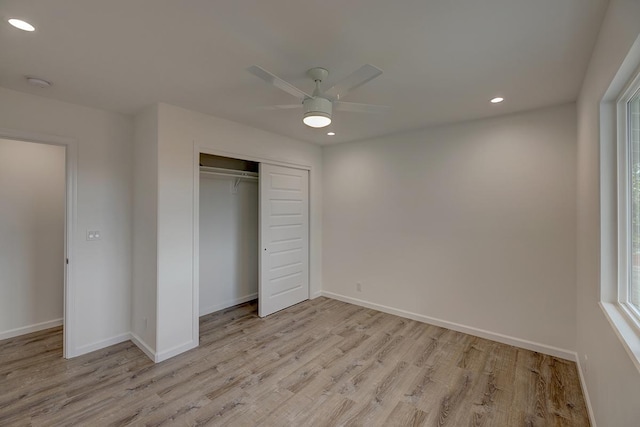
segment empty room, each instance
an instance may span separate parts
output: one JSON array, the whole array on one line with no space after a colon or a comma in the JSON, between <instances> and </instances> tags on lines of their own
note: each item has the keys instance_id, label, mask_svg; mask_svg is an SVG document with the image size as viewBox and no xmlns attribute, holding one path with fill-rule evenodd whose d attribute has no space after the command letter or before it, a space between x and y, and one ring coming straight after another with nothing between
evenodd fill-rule
<instances>
[{"instance_id":1,"label":"empty room","mask_svg":"<svg viewBox=\"0 0 640 427\"><path fill-rule=\"evenodd\" d=\"M437 0L292 2L280 0L169 1L2 0L0 10L0 426L111 426L577 426L632 427L640 424L640 366L640 0Z\"/></svg>"}]
</instances>

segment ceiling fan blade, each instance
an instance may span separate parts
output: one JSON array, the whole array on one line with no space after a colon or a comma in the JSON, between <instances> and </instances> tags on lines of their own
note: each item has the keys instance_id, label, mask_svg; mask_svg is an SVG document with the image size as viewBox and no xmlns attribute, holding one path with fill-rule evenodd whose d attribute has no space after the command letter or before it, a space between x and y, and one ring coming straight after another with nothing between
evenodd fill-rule
<instances>
[{"instance_id":1,"label":"ceiling fan blade","mask_svg":"<svg viewBox=\"0 0 640 427\"><path fill-rule=\"evenodd\" d=\"M258 66L254 65L246 69L251 73L256 76L262 79L268 83L302 100L307 98L311 98L312 96L299 89L278 77L262 68Z\"/></svg>"},{"instance_id":2,"label":"ceiling fan blade","mask_svg":"<svg viewBox=\"0 0 640 427\"><path fill-rule=\"evenodd\" d=\"M362 113L385 113L391 111L391 107L382 105L378 105L355 103L338 101L334 101L333 105L334 105L335 110Z\"/></svg>"},{"instance_id":3,"label":"ceiling fan blade","mask_svg":"<svg viewBox=\"0 0 640 427\"><path fill-rule=\"evenodd\" d=\"M332 99L338 100L344 97L349 92L369 81L382 74L382 70L370 64L366 64L336 84L331 88L327 90L324 94Z\"/></svg>"},{"instance_id":4,"label":"ceiling fan blade","mask_svg":"<svg viewBox=\"0 0 640 427\"><path fill-rule=\"evenodd\" d=\"M300 104L296 104L276 105L260 106L255 108L257 108L263 110L282 110L293 109L302 108L304 104L300 103Z\"/></svg>"}]
</instances>

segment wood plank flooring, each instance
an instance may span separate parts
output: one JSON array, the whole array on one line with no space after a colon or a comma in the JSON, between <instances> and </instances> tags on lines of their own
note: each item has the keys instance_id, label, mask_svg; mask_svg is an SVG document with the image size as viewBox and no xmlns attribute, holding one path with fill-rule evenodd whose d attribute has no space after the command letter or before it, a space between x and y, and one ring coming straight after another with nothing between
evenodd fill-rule
<instances>
[{"instance_id":1,"label":"wood plank flooring","mask_svg":"<svg viewBox=\"0 0 640 427\"><path fill-rule=\"evenodd\" d=\"M62 359L62 333L60 327L0 342L0 426L123 425L176 426L498 426L589 426L575 363L325 298L316 298L262 319L257 317L255 303L249 303L201 317L199 348L155 365L129 341L70 360Z\"/></svg>"}]
</instances>

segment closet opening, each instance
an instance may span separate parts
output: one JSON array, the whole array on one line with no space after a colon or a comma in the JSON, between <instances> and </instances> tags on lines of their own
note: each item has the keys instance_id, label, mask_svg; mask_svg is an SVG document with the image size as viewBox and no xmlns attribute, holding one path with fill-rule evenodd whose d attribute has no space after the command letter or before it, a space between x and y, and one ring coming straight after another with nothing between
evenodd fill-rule
<instances>
[{"instance_id":1,"label":"closet opening","mask_svg":"<svg viewBox=\"0 0 640 427\"><path fill-rule=\"evenodd\" d=\"M261 318L309 299L309 249L310 245L309 188L309 167L275 160L252 157L236 158L213 152L208 148L195 146L194 154L194 255L193 259L194 295L194 331L198 331L202 316L245 303Z\"/></svg>"},{"instance_id":2,"label":"closet opening","mask_svg":"<svg viewBox=\"0 0 640 427\"><path fill-rule=\"evenodd\" d=\"M259 163L251 161L209 154L200 153L199 158L200 173L199 187L199 317L250 301L258 301L259 264Z\"/></svg>"}]
</instances>

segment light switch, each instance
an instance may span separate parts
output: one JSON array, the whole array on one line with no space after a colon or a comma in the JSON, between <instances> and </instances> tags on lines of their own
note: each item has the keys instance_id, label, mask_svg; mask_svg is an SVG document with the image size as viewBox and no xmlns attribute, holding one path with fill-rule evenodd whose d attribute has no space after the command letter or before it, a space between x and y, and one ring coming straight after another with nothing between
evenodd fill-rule
<instances>
[{"instance_id":1,"label":"light switch","mask_svg":"<svg viewBox=\"0 0 640 427\"><path fill-rule=\"evenodd\" d=\"M87 235L86 240L89 241L100 240L101 238L101 234L99 230L87 230Z\"/></svg>"}]
</instances>

